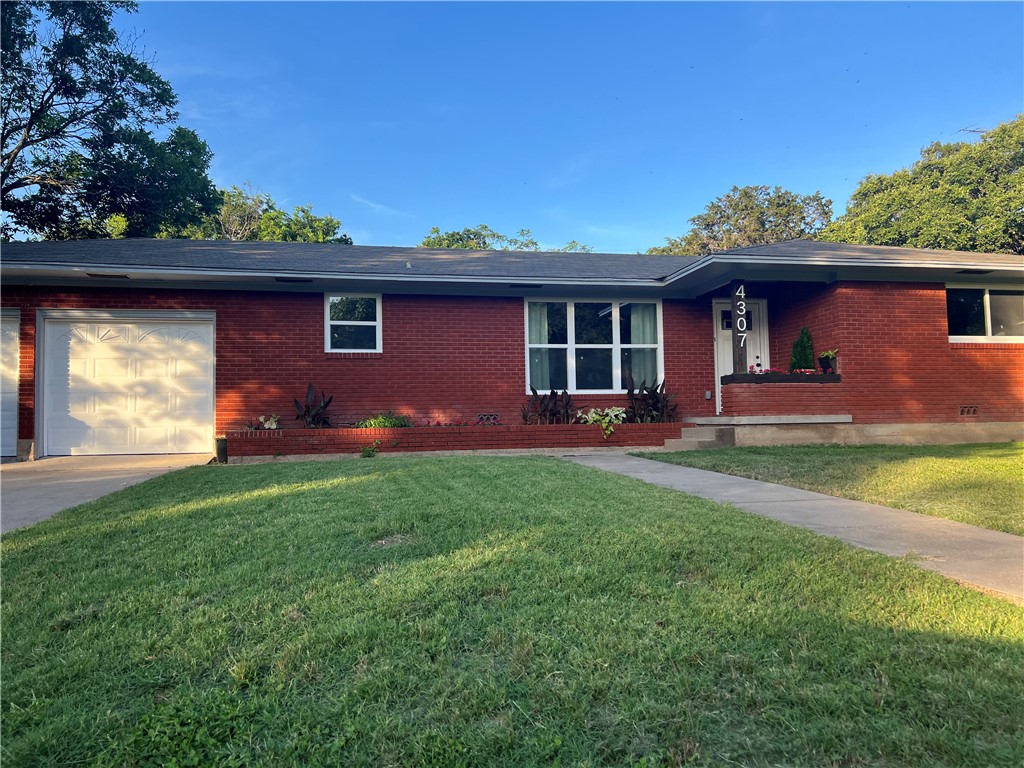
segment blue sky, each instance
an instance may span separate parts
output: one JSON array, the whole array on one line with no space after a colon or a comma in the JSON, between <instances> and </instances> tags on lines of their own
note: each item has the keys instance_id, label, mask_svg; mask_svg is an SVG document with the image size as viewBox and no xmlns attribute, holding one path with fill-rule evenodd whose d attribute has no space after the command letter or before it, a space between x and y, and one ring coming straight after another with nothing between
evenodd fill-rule
<instances>
[{"instance_id":1,"label":"blue sky","mask_svg":"<svg viewBox=\"0 0 1024 768\"><path fill-rule=\"evenodd\" d=\"M557 247L575 238L601 252L639 252L689 230L687 220L734 185L779 185L799 193L824 192L840 212L861 178L911 165L930 141L976 140L960 129L992 128L1024 111L1024 3L551 3L143 2L138 13L117 17L121 28L141 33L140 42L179 95L180 123L197 131L215 153L210 176L219 187L250 181L286 208L311 203L318 214L333 214L359 245L417 245L433 225L447 231L484 223L507 235L527 226L544 246Z\"/></svg>"}]
</instances>

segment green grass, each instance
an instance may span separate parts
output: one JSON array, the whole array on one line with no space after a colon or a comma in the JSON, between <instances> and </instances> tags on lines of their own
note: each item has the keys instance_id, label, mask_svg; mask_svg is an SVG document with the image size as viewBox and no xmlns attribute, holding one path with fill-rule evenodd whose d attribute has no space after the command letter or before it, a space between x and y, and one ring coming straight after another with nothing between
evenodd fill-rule
<instances>
[{"instance_id":1,"label":"green grass","mask_svg":"<svg viewBox=\"0 0 1024 768\"><path fill-rule=\"evenodd\" d=\"M624 478L545 458L378 458L374 460L193 468L162 477L2 538L2 756L4 765L509 766L562 765L1020 766L1024 761L1024 615L1018 607L963 588L904 561L873 554L726 507Z\"/></svg>"},{"instance_id":2,"label":"green grass","mask_svg":"<svg viewBox=\"0 0 1024 768\"><path fill-rule=\"evenodd\" d=\"M812 445L781 447L751 447L668 453L637 453L646 458L765 481L922 513L1024 536L1024 443L914 446L864 446Z\"/></svg>"}]
</instances>

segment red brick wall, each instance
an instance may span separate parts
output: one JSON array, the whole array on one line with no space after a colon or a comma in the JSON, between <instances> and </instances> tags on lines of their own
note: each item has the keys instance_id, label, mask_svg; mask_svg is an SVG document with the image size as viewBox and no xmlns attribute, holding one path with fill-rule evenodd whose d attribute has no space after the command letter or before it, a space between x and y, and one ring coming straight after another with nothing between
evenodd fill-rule
<instances>
[{"instance_id":1,"label":"red brick wall","mask_svg":"<svg viewBox=\"0 0 1024 768\"><path fill-rule=\"evenodd\" d=\"M838 324L837 317L832 310L835 304L835 285L787 283L767 287L766 296L768 300L769 318L770 353L773 367L788 371L792 354L792 348L800 333L802 327L806 325L811 330L815 354L825 349L836 349L839 345Z\"/></svg>"},{"instance_id":2,"label":"red brick wall","mask_svg":"<svg viewBox=\"0 0 1024 768\"><path fill-rule=\"evenodd\" d=\"M446 297L387 295L383 297L383 353L324 353L323 293L307 293L131 289L72 289L13 286L3 289L3 306L22 309L19 437L32 438L34 426L35 350L35 311L39 308L210 310L216 312L216 431L238 430L261 414L279 413L284 428L297 426L293 399L304 397L308 382L335 398L329 411L335 424L350 423L387 409L410 415L414 421L475 422L478 414L497 414L504 424L521 424L521 408L527 401L522 298ZM711 412L703 394L713 381L710 304L666 301L663 309L668 390L680 393L680 415ZM576 395L573 402L580 408L625 405L625 397Z\"/></svg>"},{"instance_id":3,"label":"red brick wall","mask_svg":"<svg viewBox=\"0 0 1024 768\"><path fill-rule=\"evenodd\" d=\"M280 413L283 427L295 427L293 397L303 397L308 382L336 398L330 409L335 423L349 423L385 409L407 413L415 421L474 422L479 413L496 413L504 424L521 424L520 408L527 402L522 299L384 295L383 354L332 354L323 352L323 295L318 293L129 289L74 289L4 286L2 305L21 309L20 438L34 436L35 345L35 309L44 308L213 310L217 317L217 431L237 430L260 414ZM946 334L944 289L936 285L841 283L829 287L787 284L762 287L768 299L773 364L788 365L790 346L804 323L811 327L817 349L838 347L841 385L730 385L724 388L725 414L851 413L858 423L920 421L1011 421L1024 419L1024 345L950 345ZM703 396L714 384L713 324L710 298L692 301L664 300L665 368L669 391L677 392L680 416L714 415L714 403ZM624 396L574 396L579 408L624 405ZM978 406L978 416L960 418L960 405Z\"/></svg>"},{"instance_id":4,"label":"red brick wall","mask_svg":"<svg viewBox=\"0 0 1024 768\"><path fill-rule=\"evenodd\" d=\"M723 388L723 415L851 414L857 423L1024 421L1024 344L950 344L948 337L944 286L928 284L848 282L789 294L797 301L787 308L777 299L776 324L770 330L780 347L778 360L789 361L789 351L802 325L809 325L817 350L839 347L839 368L843 381L837 385L765 384L732 384ZM977 415L960 417L960 406L978 406Z\"/></svg>"},{"instance_id":5,"label":"red brick wall","mask_svg":"<svg viewBox=\"0 0 1024 768\"><path fill-rule=\"evenodd\" d=\"M606 440L599 425L487 426L445 427L420 427L396 429L348 429L252 431L228 433L228 457L333 453L354 453L379 441L377 448L381 452L507 449L636 446L662 446L667 439L680 438L682 424L619 424Z\"/></svg>"}]
</instances>

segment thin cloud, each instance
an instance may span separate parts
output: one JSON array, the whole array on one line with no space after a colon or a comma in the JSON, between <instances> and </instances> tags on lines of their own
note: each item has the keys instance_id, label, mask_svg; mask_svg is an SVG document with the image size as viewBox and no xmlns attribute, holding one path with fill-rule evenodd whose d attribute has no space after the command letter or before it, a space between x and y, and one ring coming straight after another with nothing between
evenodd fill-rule
<instances>
[{"instance_id":1,"label":"thin cloud","mask_svg":"<svg viewBox=\"0 0 1024 768\"><path fill-rule=\"evenodd\" d=\"M410 214L391 208L387 206L367 199L350 192L349 198L353 201L369 208L376 213L401 216L409 216Z\"/></svg>"}]
</instances>

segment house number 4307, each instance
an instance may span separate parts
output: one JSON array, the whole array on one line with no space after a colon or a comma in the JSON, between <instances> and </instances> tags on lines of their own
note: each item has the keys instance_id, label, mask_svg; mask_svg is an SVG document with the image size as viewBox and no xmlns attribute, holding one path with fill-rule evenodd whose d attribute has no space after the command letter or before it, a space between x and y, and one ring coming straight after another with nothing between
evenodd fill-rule
<instances>
[{"instance_id":1,"label":"house number 4307","mask_svg":"<svg viewBox=\"0 0 1024 768\"><path fill-rule=\"evenodd\" d=\"M739 341L740 348L744 347L747 335L748 326L747 311L745 299L745 285L742 283L736 286L733 299L734 315L734 325Z\"/></svg>"}]
</instances>

